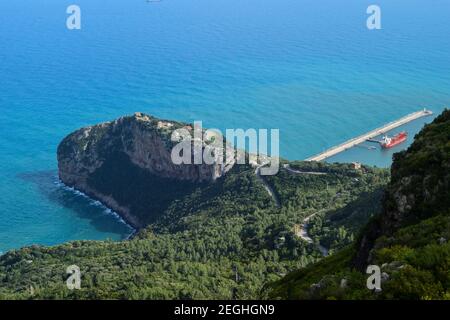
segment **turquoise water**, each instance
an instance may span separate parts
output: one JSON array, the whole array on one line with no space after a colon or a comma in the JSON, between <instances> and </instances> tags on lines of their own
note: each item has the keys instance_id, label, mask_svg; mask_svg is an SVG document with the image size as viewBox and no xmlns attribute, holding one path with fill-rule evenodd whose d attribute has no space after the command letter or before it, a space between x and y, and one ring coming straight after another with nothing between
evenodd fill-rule
<instances>
[{"instance_id":1,"label":"turquoise water","mask_svg":"<svg viewBox=\"0 0 450 320\"><path fill-rule=\"evenodd\" d=\"M392 155L408 147L413 142L415 133L419 132L422 127L427 123L431 122L437 114L432 114L434 115L418 119L414 121L390 131L387 135L392 136L402 131L406 131L408 135L406 142L389 149L382 149L378 143L370 142L365 142L327 159L328 162L359 162L379 167L390 167L392 160ZM383 135L381 135L373 138L376 140L381 140Z\"/></svg>"},{"instance_id":2,"label":"turquoise water","mask_svg":"<svg viewBox=\"0 0 450 320\"><path fill-rule=\"evenodd\" d=\"M280 154L290 159L302 159L355 136L424 107L439 113L450 101L450 5L448 1L377 0L382 9L383 30L370 31L365 27L366 9L373 1L357 0L244 0L165 0L154 4L141 0L13 0L0 3L0 251L36 243L50 245L73 239L123 239L131 230L100 205L58 185L56 177L56 147L61 139L76 128L140 111L166 118L187 121L202 120L205 127L232 128L280 128ZM329 161L359 160L381 166L389 165L391 154L356 148ZM65 28L66 7L74 2L82 8L82 30L70 31ZM418 131L423 124L423 120L409 125L408 131Z\"/></svg>"}]
</instances>

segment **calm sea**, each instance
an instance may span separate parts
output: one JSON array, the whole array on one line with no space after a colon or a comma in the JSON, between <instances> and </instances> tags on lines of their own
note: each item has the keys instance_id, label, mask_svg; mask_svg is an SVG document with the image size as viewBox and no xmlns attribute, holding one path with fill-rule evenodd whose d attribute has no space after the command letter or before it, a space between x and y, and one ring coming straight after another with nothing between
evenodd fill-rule
<instances>
[{"instance_id":1,"label":"calm sea","mask_svg":"<svg viewBox=\"0 0 450 320\"><path fill-rule=\"evenodd\" d=\"M55 244L74 239L123 239L131 230L100 205L58 185L55 154L59 140L77 128L139 111L170 119L187 121L202 120L205 127L232 128L280 128L282 156L291 159L301 159L409 113L426 107L438 113L450 104L450 2L446 0L376 0L382 11L382 30L369 31L366 27L366 9L373 1L357 0L164 0L158 3L143 0L1 0L0 8L0 252L32 244ZM400 150L405 145L388 152L358 147L335 157L333 161L359 160L377 166L389 166L392 152ZM82 29L70 31L66 28L66 8L72 4L80 5ZM407 126L411 138L430 118L418 121Z\"/></svg>"}]
</instances>

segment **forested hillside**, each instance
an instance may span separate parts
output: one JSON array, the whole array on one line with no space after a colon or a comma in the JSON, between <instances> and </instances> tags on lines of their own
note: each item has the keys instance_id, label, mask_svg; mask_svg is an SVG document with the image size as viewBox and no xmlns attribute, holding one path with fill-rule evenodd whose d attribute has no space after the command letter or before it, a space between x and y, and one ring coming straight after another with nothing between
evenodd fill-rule
<instances>
[{"instance_id":1,"label":"forested hillside","mask_svg":"<svg viewBox=\"0 0 450 320\"><path fill-rule=\"evenodd\" d=\"M251 166L238 165L214 182L194 185L188 192L162 197L165 202L157 219L139 232L133 239L121 242L103 241L76 241L52 247L35 246L11 251L0 257L0 298L35 299L51 298L82 299L237 299L262 298L295 299L450 299L450 202L449 184L450 162L450 111L445 111L415 137L415 141L409 149L395 156L391 176L387 170L363 166L357 169L349 164L335 164L282 161L279 173L275 176L258 177ZM367 290L365 268L370 264L379 265L382 271L382 291ZM80 267L82 277L81 290L69 290L66 286L66 267L74 264ZM153 199L158 199L158 192L167 193L167 189L151 188ZM324 247L330 253L330 257L322 257Z\"/></svg>"},{"instance_id":2,"label":"forested hillside","mask_svg":"<svg viewBox=\"0 0 450 320\"><path fill-rule=\"evenodd\" d=\"M450 299L450 131L450 111L446 110L416 136L415 141L408 150L395 155L392 170L392 179L386 190L382 214L375 217L363 230L357 241L335 255L293 273L267 287L268 296L272 298L295 299ZM365 272L368 265L378 265L382 272L381 292L367 289L366 282L368 276Z\"/></svg>"},{"instance_id":3,"label":"forested hillside","mask_svg":"<svg viewBox=\"0 0 450 320\"><path fill-rule=\"evenodd\" d=\"M316 211L322 212L315 225L327 217L327 213L348 212L343 217L355 215L365 219L373 214L373 206L354 208L360 196L368 196L387 183L389 176L387 170L364 167L358 171L345 164L324 165L312 168L310 163L294 162L289 165L297 170L325 172L321 175L293 173L282 167L275 177L264 177L280 199L281 207L277 206L250 166L236 166L226 175L213 183L200 185L188 194L174 200L161 214L159 219L141 231L131 240L119 242L105 241L76 241L52 247L35 246L11 251L0 257L0 298L36 299L49 298L85 299L89 298L152 299L239 299L258 298L264 284L278 280L291 271L304 267L323 258L316 244L323 239L335 247L352 239L356 233L344 218L340 226L338 218L332 222L346 234L336 234L331 230L326 231L314 230L315 243L308 243L295 234L295 227L302 223L305 217ZM65 282L67 278L66 267L74 264L79 266L82 274L81 290L68 290Z\"/></svg>"}]
</instances>

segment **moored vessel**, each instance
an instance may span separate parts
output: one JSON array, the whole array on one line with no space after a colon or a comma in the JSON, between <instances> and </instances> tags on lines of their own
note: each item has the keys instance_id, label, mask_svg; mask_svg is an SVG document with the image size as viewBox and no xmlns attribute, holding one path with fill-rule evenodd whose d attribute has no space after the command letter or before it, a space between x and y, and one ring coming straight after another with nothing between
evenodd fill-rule
<instances>
[{"instance_id":1,"label":"moored vessel","mask_svg":"<svg viewBox=\"0 0 450 320\"><path fill-rule=\"evenodd\" d=\"M403 131L392 137L388 137L386 134L380 142L381 147L386 149L391 148L397 145L406 141L407 137L407 132Z\"/></svg>"}]
</instances>

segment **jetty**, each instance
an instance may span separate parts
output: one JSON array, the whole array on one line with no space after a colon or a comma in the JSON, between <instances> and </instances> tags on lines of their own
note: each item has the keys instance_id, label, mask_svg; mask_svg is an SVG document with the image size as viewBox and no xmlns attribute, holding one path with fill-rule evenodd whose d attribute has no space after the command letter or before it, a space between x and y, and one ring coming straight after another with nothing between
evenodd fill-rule
<instances>
[{"instance_id":1,"label":"jetty","mask_svg":"<svg viewBox=\"0 0 450 320\"><path fill-rule=\"evenodd\" d=\"M337 154L355 146L363 142L372 140L377 136L388 132L400 126L420 118L431 115L433 114L431 110L424 109L423 110L412 113L401 118L395 121L389 123L383 126L373 130L367 133L351 139L343 143L333 147L325 151L311 157L304 160L306 161L321 161L326 159Z\"/></svg>"}]
</instances>

